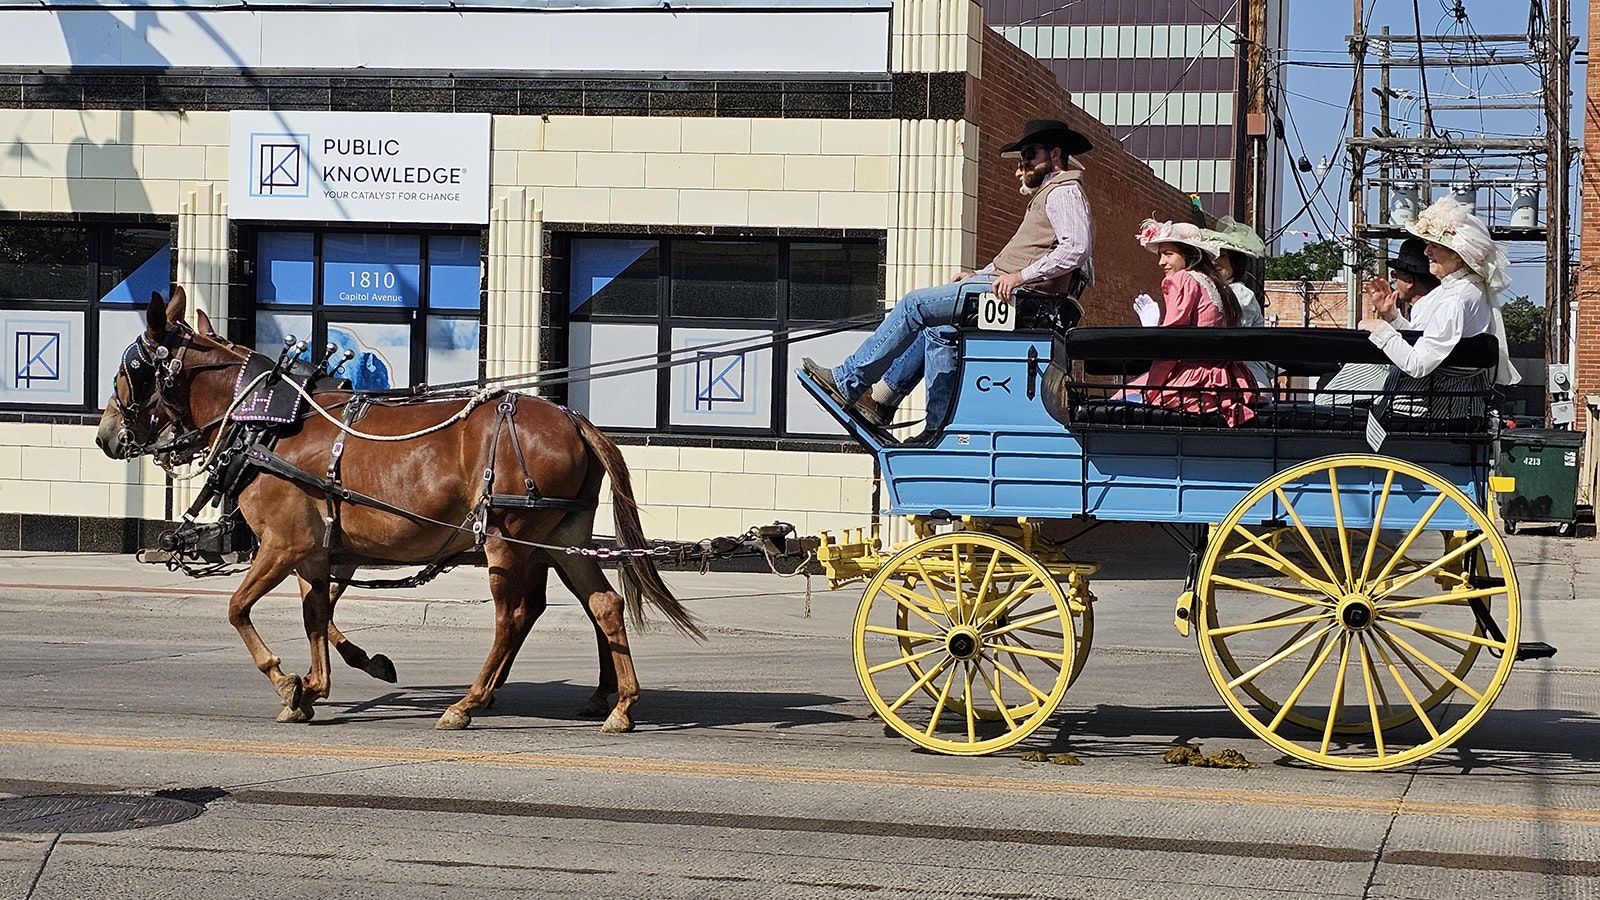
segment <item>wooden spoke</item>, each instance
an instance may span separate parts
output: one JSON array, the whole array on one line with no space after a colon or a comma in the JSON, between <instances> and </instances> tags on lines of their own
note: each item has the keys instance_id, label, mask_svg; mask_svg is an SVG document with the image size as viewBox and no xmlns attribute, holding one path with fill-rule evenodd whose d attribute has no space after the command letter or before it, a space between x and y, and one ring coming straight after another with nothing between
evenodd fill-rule
<instances>
[{"instance_id":1,"label":"wooden spoke","mask_svg":"<svg viewBox=\"0 0 1600 900\"><path fill-rule=\"evenodd\" d=\"M936 729L948 701L956 672L951 666L940 691L929 724L924 732L925 736L931 738Z\"/></svg>"},{"instance_id":2,"label":"wooden spoke","mask_svg":"<svg viewBox=\"0 0 1600 900\"><path fill-rule=\"evenodd\" d=\"M1041 702L1048 699L1048 695L1041 691L1020 673L1013 670L995 661L995 667L997 671L1006 675Z\"/></svg>"},{"instance_id":3,"label":"wooden spoke","mask_svg":"<svg viewBox=\"0 0 1600 900\"><path fill-rule=\"evenodd\" d=\"M1481 533L1452 550L1433 562L1393 582L1380 594L1375 599L1381 599L1406 588L1421 578L1440 569L1444 566L1458 561L1469 552L1487 540L1487 536Z\"/></svg>"},{"instance_id":4,"label":"wooden spoke","mask_svg":"<svg viewBox=\"0 0 1600 900\"><path fill-rule=\"evenodd\" d=\"M1319 607L1330 610L1334 608L1334 603L1276 588L1219 575L1214 577L1217 584L1240 590L1272 597L1307 606Z\"/></svg>"},{"instance_id":5,"label":"wooden spoke","mask_svg":"<svg viewBox=\"0 0 1600 900\"><path fill-rule=\"evenodd\" d=\"M945 624L938 621L929 614L930 610L921 602L924 598L906 588L890 583L885 583L880 590L890 595L899 606L927 621L931 625L943 631Z\"/></svg>"},{"instance_id":6,"label":"wooden spoke","mask_svg":"<svg viewBox=\"0 0 1600 900\"><path fill-rule=\"evenodd\" d=\"M928 574L921 558L914 560L916 571L927 585L930 594L939 604L942 613L949 621L959 623L959 610L953 615L938 587Z\"/></svg>"},{"instance_id":7,"label":"wooden spoke","mask_svg":"<svg viewBox=\"0 0 1600 900\"><path fill-rule=\"evenodd\" d=\"M894 668L912 666L944 650L942 643L940 646L911 655L898 657L890 661L868 668L869 674L877 674Z\"/></svg>"},{"instance_id":8,"label":"wooden spoke","mask_svg":"<svg viewBox=\"0 0 1600 900\"><path fill-rule=\"evenodd\" d=\"M1367 585L1376 550L1381 543L1381 534L1383 521L1394 479L1395 472L1391 470L1385 473L1384 484L1377 503L1372 526L1368 534L1367 544L1360 574L1355 586L1359 589Z\"/></svg>"},{"instance_id":9,"label":"wooden spoke","mask_svg":"<svg viewBox=\"0 0 1600 900\"><path fill-rule=\"evenodd\" d=\"M869 625L864 628L869 633L901 637L920 642L935 642L944 640L944 634L932 634L891 627L875 625Z\"/></svg>"},{"instance_id":10,"label":"wooden spoke","mask_svg":"<svg viewBox=\"0 0 1600 900\"><path fill-rule=\"evenodd\" d=\"M1306 548L1310 550L1328 578L1328 583L1337 589L1342 586L1341 581L1326 558L1316 540L1304 524L1294 507L1283 490L1280 488L1275 491L1277 498L1292 521Z\"/></svg>"},{"instance_id":11,"label":"wooden spoke","mask_svg":"<svg viewBox=\"0 0 1600 900\"><path fill-rule=\"evenodd\" d=\"M1216 629L1211 632L1215 637L1225 637L1242 633L1296 625L1313 625L1320 622L1328 622L1328 616L1321 614L1317 615L1296 617L1292 618L1252 622L1234 626L1229 626Z\"/></svg>"},{"instance_id":12,"label":"wooden spoke","mask_svg":"<svg viewBox=\"0 0 1600 900\"><path fill-rule=\"evenodd\" d=\"M1400 687L1415 713L1418 720L1422 722L1434 739L1438 739L1440 735L1424 708L1420 705L1415 696L1400 674L1382 643L1376 643L1375 647L1383 658L1385 666L1391 677Z\"/></svg>"},{"instance_id":13,"label":"wooden spoke","mask_svg":"<svg viewBox=\"0 0 1600 900\"><path fill-rule=\"evenodd\" d=\"M1244 673L1228 684L1228 688L1232 689L1253 680L1262 673L1283 661L1308 645L1314 640L1332 630L1333 626L1329 626L1315 633L1308 635L1284 650L1273 655L1252 669Z\"/></svg>"},{"instance_id":14,"label":"wooden spoke","mask_svg":"<svg viewBox=\"0 0 1600 900\"><path fill-rule=\"evenodd\" d=\"M1328 753L1332 740L1335 726L1343 709L1345 679L1350 659L1351 636L1347 633L1340 636L1338 642L1340 646L1340 659L1334 678L1333 691L1322 739L1321 750L1323 754Z\"/></svg>"},{"instance_id":15,"label":"wooden spoke","mask_svg":"<svg viewBox=\"0 0 1600 900\"><path fill-rule=\"evenodd\" d=\"M1268 727L1275 732L1282 724L1285 717L1291 712L1301 695L1308 687L1318 671L1333 651L1335 644L1329 641L1315 658L1313 663L1307 667L1305 672L1295 687L1284 701L1283 705Z\"/></svg>"},{"instance_id":16,"label":"wooden spoke","mask_svg":"<svg viewBox=\"0 0 1600 900\"><path fill-rule=\"evenodd\" d=\"M1421 606L1438 604L1457 605L1464 605L1467 600L1475 598L1490 598L1507 593L1505 585L1500 586L1449 592L1421 597L1378 603L1377 607L1380 614Z\"/></svg>"},{"instance_id":17,"label":"wooden spoke","mask_svg":"<svg viewBox=\"0 0 1600 900\"><path fill-rule=\"evenodd\" d=\"M1242 526L1235 525L1234 529L1245 536L1248 541L1260 549L1277 562L1283 572L1306 586L1319 590L1331 599L1336 599L1339 595L1333 583L1321 581L1312 577L1299 566Z\"/></svg>"},{"instance_id":18,"label":"wooden spoke","mask_svg":"<svg viewBox=\"0 0 1600 900\"><path fill-rule=\"evenodd\" d=\"M1493 650L1504 651L1509 649L1505 641L1498 641L1488 637L1430 625L1417 621L1386 617L1381 621L1392 627L1402 627L1426 636L1440 639L1444 646L1454 649L1462 649L1444 641L1454 640L1475 644Z\"/></svg>"},{"instance_id":19,"label":"wooden spoke","mask_svg":"<svg viewBox=\"0 0 1600 900\"><path fill-rule=\"evenodd\" d=\"M953 660L946 658L940 661L917 679L895 702L889 705L890 712L898 710L927 684L937 677L938 673L952 664Z\"/></svg>"},{"instance_id":20,"label":"wooden spoke","mask_svg":"<svg viewBox=\"0 0 1600 900\"><path fill-rule=\"evenodd\" d=\"M1373 662L1367 648L1366 635L1360 635L1357 644L1359 652L1359 660L1373 735L1377 754L1380 758L1385 756L1385 751L1382 718L1379 711L1379 699L1380 693L1373 669ZM1385 700L1383 706L1388 707Z\"/></svg>"}]
</instances>

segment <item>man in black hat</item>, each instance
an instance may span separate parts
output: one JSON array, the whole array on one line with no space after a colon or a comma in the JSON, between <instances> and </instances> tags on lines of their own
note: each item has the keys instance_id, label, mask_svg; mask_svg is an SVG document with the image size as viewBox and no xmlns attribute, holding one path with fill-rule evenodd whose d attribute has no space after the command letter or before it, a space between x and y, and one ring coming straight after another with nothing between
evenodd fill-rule
<instances>
[{"instance_id":1,"label":"man in black hat","mask_svg":"<svg viewBox=\"0 0 1600 900\"><path fill-rule=\"evenodd\" d=\"M1064 293L1093 282L1091 254L1093 227L1089 206L1081 184L1083 169L1073 157L1093 149L1089 141L1062 121L1032 120L1027 123L1020 138L1000 149L1002 153L1019 153L1015 173L1030 201L1016 234L988 266L976 272L961 271L950 283L909 292L892 309L873 335L839 366L830 369L803 358L803 369L847 408L871 424L887 428L899 403L927 371L927 421L932 428L944 423L953 397L958 345L953 323L961 310L964 286L985 285L1007 303L1019 286Z\"/></svg>"},{"instance_id":2,"label":"man in black hat","mask_svg":"<svg viewBox=\"0 0 1600 900\"><path fill-rule=\"evenodd\" d=\"M1385 313L1398 307L1403 312L1418 300L1439 286L1441 281L1431 273L1425 252L1426 241L1419 237L1411 236L1403 241L1396 257L1388 259L1388 267L1394 280L1393 286L1380 278L1370 278L1364 287L1363 293L1369 313Z\"/></svg>"}]
</instances>

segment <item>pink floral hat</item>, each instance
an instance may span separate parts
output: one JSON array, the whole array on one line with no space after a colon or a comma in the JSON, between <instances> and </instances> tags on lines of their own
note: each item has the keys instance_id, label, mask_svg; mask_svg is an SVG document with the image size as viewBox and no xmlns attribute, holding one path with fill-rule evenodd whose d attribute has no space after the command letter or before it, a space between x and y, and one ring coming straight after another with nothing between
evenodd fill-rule
<instances>
[{"instance_id":1,"label":"pink floral hat","mask_svg":"<svg viewBox=\"0 0 1600 900\"><path fill-rule=\"evenodd\" d=\"M1186 244L1202 250L1214 259L1221 253L1221 246L1214 240L1208 239L1199 227L1189 223L1168 221L1162 222L1149 218L1142 222L1136 236L1141 245L1152 252L1158 252L1158 246L1163 243L1177 243Z\"/></svg>"}]
</instances>

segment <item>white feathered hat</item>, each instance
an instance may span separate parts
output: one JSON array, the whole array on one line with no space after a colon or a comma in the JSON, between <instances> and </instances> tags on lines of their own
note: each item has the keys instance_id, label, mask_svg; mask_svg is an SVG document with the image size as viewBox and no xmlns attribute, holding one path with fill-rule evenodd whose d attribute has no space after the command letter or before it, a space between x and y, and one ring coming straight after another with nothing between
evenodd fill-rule
<instances>
[{"instance_id":1,"label":"white feathered hat","mask_svg":"<svg viewBox=\"0 0 1600 900\"><path fill-rule=\"evenodd\" d=\"M1507 255L1501 245L1493 240L1485 223L1465 205L1446 196L1436 201L1420 213L1413 222L1406 226L1411 233L1429 242L1441 245L1457 253L1469 268L1484 281L1491 299L1510 286Z\"/></svg>"}]
</instances>

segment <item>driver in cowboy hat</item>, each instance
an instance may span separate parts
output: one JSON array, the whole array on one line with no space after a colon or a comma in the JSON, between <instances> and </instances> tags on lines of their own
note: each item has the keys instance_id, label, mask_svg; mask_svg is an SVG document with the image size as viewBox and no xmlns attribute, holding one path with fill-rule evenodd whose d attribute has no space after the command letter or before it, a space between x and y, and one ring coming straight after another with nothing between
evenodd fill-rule
<instances>
[{"instance_id":1,"label":"driver in cowboy hat","mask_svg":"<svg viewBox=\"0 0 1600 900\"><path fill-rule=\"evenodd\" d=\"M927 423L935 429L948 417L958 361L954 323L962 308L962 287L982 283L1008 303L1019 286L1066 293L1075 274L1086 284L1093 282L1091 255L1093 228L1089 205L1081 184L1083 169L1074 157L1093 149L1088 139L1059 120L1030 120L1024 127L1021 137L1001 148L1001 153L1019 153L1015 173L1029 201L1019 230L989 265L976 272L962 271L948 284L911 291L896 304L876 331L841 364L830 369L803 358L802 369L847 409L874 426L889 427L897 405L921 378L925 366L927 374Z\"/></svg>"}]
</instances>

